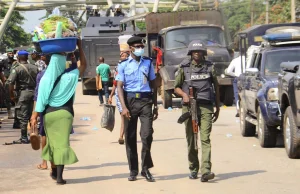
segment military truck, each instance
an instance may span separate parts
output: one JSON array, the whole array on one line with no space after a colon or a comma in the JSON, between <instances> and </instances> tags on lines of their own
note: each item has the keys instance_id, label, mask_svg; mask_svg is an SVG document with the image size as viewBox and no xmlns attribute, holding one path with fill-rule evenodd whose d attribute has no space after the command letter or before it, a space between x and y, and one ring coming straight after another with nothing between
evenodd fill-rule
<instances>
[{"instance_id":1,"label":"military truck","mask_svg":"<svg viewBox=\"0 0 300 194\"><path fill-rule=\"evenodd\" d=\"M88 95L96 92L96 87L95 79L96 73L96 68L99 64L98 58L101 56L105 58L105 63L110 65L112 75L114 74L115 67L117 66L119 59L119 55L120 51L118 42L118 38L120 35L119 28L121 17L89 17L85 28L83 28L81 34L83 47L87 62L87 67L85 72L82 78L82 89L83 95ZM110 87L112 84L112 76L110 80Z\"/></svg>"},{"instance_id":2,"label":"military truck","mask_svg":"<svg viewBox=\"0 0 300 194\"><path fill-rule=\"evenodd\" d=\"M280 107L283 114L283 127L284 143L287 154L289 158L300 158L300 134L299 132L300 122L300 70L299 65L300 67L300 61L296 61L294 62L285 62L281 64L282 71L279 75L279 81L278 88Z\"/></svg>"},{"instance_id":3,"label":"military truck","mask_svg":"<svg viewBox=\"0 0 300 194\"><path fill-rule=\"evenodd\" d=\"M232 105L233 101L233 91L232 84L233 78L224 76L224 71L228 66L233 56L228 46L231 42L224 17L221 10L211 10L207 11L188 11L176 12L154 13L148 13L126 18L121 21L122 25L135 24L135 21L141 20L145 22L145 35L147 42L148 56L154 59L154 66L157 59L157 53L153 51L153 47L158 47L162 53L162 62L161 66L156 66L158 81L160 88L159 95L160 93L162 99L164 108L172 107L172 98L177 97L174 93L174 89L175 73L183 59L187 57L187 45L194 40L202 40L206 45L208 49L208 59L214 63L220 86L221 100L225 105ZM127 30L123 28L122 33L127 34Z\"/></svg>"}]
</instances>

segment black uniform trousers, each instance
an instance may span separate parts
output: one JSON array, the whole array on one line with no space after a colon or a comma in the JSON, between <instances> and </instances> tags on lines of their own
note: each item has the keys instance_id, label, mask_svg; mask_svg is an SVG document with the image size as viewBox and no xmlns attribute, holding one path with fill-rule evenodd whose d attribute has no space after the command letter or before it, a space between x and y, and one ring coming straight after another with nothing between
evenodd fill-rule
<instances>
[{"instance_id":1,"label":"black uniform trousers","mask_svg":"<svg viewBox=\"0 0 300 194\"><path fill-rule=\"evenodd\" d=\"M130 175L137 176L139 171L138 166L137 142L137 123L139 117L141 124L140 133L142 144L141 158L142 162L142 170L146 170L153 167L153 163L151 155L151 146L153 139L153 120L152 107L153 103L152 99L148 98L144 98L138 99L137 98L125 97L125 104L129 111L131 116L130 120L125 119L125 133L126 151L129 165Z\"/></svg>"}]
</instances>

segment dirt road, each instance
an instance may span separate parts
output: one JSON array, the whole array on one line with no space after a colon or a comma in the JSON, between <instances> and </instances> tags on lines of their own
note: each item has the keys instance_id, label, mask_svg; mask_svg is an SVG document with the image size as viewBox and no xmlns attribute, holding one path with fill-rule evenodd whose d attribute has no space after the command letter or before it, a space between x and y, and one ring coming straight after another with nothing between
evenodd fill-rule
<instances>
[{"instance_id":1,"label":"dirt road","mask_svg":"<svg viewBox=\"0 0 300 194\"><path fill-rule=\"evenodd\" d=\"M175 108L171 111L159 109L159 118L154 124L154 140L152 148L152 153L155 167L151 171L156 179L156 183L149 183L139 175L137 182L127 182L129 172L125 150L125 146L118 144L120 117L116 114L116 126L113 132L100 128L100 119L103 111L96 96L82 96L80 82L76 96L74 125L76 133L71 136L71 145L79 158L79 162L73 165L67 166L63 176L69 184L62 186L58 186L49 177L49 170L38 170L35 166L41 162L40 155L42 151L33 151L29 145L18 145L4 146L3 143L18 139L20 130L11 129L11 124L6 119L0 130L0 193L31 193L49 193L53 194L78 193L131 194L184 193L219 194L227 193L234 194L262 194L285 193L294 194L299 193L300 167L300 161L288 159L284 149L280 147L269 149L264 149L259 146L257 138L242 138L239 132L239 122L235 117L235 107L222 107L219 119L213 126L212 138L212 155L213 171L216 175L216 179L208 183L202 183L198 180L188 180L189 173L187 157L187 147L185 137L184 126L176 123L177 119L181 115L181 110ZM139 151L141 147L140 138L138 141ZM84 121L83 117L91 118ZM0 117L7 116L0 113Z\"/></svg>"}]
</instances>

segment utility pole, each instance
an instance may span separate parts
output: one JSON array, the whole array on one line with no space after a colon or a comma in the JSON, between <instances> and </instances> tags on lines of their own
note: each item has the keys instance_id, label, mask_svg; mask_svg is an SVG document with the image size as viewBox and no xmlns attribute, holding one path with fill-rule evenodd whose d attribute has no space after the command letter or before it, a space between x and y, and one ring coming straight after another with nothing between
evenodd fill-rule
<instances>
[{"instance_id":1,"label":"utility pole","mask_svg":"<svg viewBox=\"0 0 300 194\"><path fill-rule=\"evenodd\" d=\"M198 7L199 5L199 11L201 11L202 7L202 0L198 0L198 5L199 3Z\"/></svg>"},{"instance_id":2,"label":"utility pole","mask_svg":"<svg viewBox=\"0 0 300 194\"><path fill-rule=\"evenodd\" d=\"M291 22L294 23L296 22L295 9L295 0L291 0Z\"/></svg>"},{"instance_id":3,"label":"utility pole","mask_svg":"<svg viewBox=\"0 0 300 194\"><path fill-rule=\"evenodd\" d=\"M251 14L251 23L250 23L252 27L254 23L254 0L251 0L250 10Z\"/></svg>"},{"instance_id":4,"label":"utility pole","mask_svg":"<svg viewBox=\"0 0 300 194\"><path fill-rule=\"evenodd\" d=\"M269 0L266 0L266 19L265 24L269 24Z\"/></svg>"}]
</instances>

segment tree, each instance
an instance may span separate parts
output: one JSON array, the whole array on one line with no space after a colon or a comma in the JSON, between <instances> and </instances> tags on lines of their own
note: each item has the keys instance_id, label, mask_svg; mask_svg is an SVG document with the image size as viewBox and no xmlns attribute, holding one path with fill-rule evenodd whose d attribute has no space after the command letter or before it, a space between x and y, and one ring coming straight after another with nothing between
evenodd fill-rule
<instances>
[{"instance_id":1,"label":"tree","mask_svg":"<svg viewBox=\"0 0 300 194\"><path fill-rule=\"evenodd\" d=\"M14 11L11 18L10 19L7 26L6 31L5 31L0 43L0 49L2 52L6 50L6 48L13 48L21 46L26 46L30 44L30 39L31 35L25 32L21 26L24 23L25 19L18 11ZM3 18L5 17L7 10L5 10L3 9L0 13L0 17Z\"/></svg>"}]
</instances>

